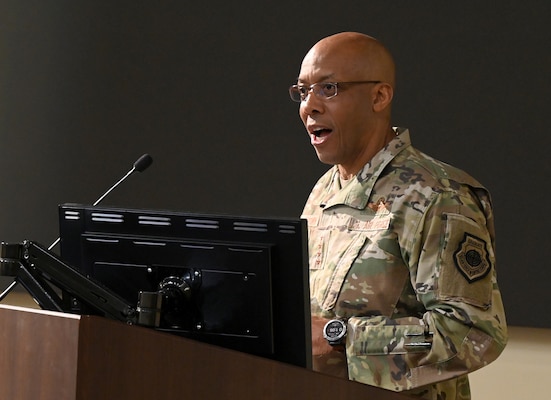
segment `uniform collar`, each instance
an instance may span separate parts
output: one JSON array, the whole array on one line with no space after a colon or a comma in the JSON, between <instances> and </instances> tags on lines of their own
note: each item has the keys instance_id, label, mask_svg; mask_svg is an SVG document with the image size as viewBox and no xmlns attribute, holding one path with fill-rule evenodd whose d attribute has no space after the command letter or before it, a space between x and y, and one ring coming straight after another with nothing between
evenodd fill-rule
<instances>
[{"instance_id":1,"label":"uniform collar","mask_svg":"<svg viewBox=\"0 0 551 400\"><path fill-rule=\"evenodd\" d=\"M350 184L341 189L339 178L339 173L337 165L333 167L329 185L326 196L322 200L325 209L337 205L344 205L360 209L364 209L367 205L369 199L374 185L384 169L402 150L411 145L409 130L404 128L394 128L397 135L364 166L355 177L356 182Z\"/></svg>"}]
</instances>

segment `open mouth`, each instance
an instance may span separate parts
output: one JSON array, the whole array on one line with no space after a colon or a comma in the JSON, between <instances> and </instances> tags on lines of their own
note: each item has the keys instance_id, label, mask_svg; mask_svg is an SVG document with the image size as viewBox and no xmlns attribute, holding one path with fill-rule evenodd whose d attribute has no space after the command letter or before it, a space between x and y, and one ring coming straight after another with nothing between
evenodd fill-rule
<instances>
[{"instance_id":1,"label":"open mouth","mask_svg":"<svg viewBox=\"0 0 551 400\"><path fill-rule=\"evenodd\" d=\"M312 134L318 138L323 137L321 136L326 136L332 132L332 130L331 129L323 128L319 128L321 129L316 129L312 131Z\"/></svg>"}]
</instances>

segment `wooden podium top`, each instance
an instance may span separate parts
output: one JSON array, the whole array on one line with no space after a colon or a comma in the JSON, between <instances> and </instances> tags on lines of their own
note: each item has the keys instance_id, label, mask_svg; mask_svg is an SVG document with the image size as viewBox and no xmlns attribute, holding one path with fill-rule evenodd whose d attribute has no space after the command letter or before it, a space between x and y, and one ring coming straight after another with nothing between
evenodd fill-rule
<instances>
[{"instance_id":1,"label":"wooden podium top","mask_svg":"<svg viewBox=\"0 0 551 400\"><path fill-rule=\"evenodd\" d=\"M0 398L22 400L54 399L58 400L139 399L240 399L287 400L291 398L308 399L408 399L408 396L314 372L306 369L160 332L153 329L128 325L101 317L76 315L0 305Z\"/></svg>"}]
</instances>

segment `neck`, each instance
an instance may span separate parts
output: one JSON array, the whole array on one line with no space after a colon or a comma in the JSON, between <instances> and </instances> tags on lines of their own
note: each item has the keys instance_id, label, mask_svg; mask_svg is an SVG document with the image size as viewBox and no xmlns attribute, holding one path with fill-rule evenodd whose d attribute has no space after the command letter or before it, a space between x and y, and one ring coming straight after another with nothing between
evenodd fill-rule
<instances>
[{"instance_id":1,"label":"neck","mask_svg":"<svg viewBox=\"0 0 551 400\"><path fill-rule=\"evenodd\" d=\"M341 180L346 180L350 179L356 175L378 152L386 146L396 137L397 133L389 126L385 134L380 136L380 139L375 143L370 143L365 149L363 157L357 159L355 165L349 165L339 164L338 167Z\"/></svg>"},{"instance_id":2,"label":"neck","mask_svg":"<svg viewBox=\"0 0 551 400\"><path fill-rule=\"evenodd\" d=\"M359 170L354 173L347 172L343 166L339 165L338 166L340 179L343 181L347 181L354 177L359 171Z\"/></svg>"}]
</instances>

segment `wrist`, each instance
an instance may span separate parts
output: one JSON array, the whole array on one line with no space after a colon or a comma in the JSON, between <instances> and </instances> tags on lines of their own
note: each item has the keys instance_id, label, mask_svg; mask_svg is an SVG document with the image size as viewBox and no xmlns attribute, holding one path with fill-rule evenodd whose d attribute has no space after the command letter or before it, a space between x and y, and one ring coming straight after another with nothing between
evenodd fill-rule
<instances>
[{"instance_id":1,"label":"wrist","mask_svg":"<svg viewBox=\"0 0 551 400\"><path fill-rule=\"evenodd\" d=\"M323 328L323 336L328 342L332 346L340 346L344 345L346 338L347 328L346 321L338 319L332 319L327 322Z\"/></svg>"}]
</instances>

